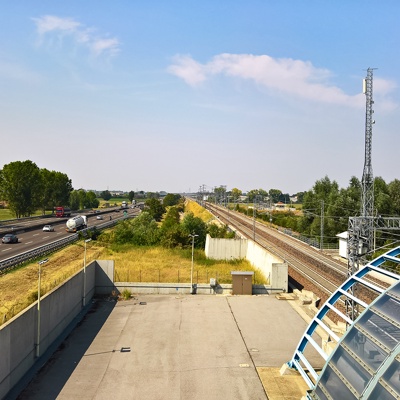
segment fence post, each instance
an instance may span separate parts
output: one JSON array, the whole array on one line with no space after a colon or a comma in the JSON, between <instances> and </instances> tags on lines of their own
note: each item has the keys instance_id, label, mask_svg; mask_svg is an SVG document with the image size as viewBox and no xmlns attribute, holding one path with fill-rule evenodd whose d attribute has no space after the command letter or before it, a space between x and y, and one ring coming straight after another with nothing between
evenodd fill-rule
<instances>
[{"instance_id":1,"label":"fence post","mask_svg":"<svg viewBox=\"0 0 400 400\"><path fill-rule=\"evenodd\" d=\"M178 268L178 284L180 281L180 272Z\"/></svg>"}]
</instances>

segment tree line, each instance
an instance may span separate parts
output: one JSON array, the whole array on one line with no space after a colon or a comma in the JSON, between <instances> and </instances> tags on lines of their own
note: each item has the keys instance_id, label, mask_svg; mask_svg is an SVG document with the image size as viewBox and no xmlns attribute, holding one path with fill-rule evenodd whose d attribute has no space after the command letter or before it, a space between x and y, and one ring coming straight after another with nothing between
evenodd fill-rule
<instances>
[{"instance_id":1,"label":"tree line","mask_svg":"<svg viewBox=\"0 0 400 400\"><path fill-rule=\"evenodd\" d=\"M337 243L337 234L348 230L349 217L360 216L362 192L362 183L358 178L352 177L347 188L340 188L337 182L326 177L317 180L311 189L303 193L301 212L297 211L293 208L282 211L276 211L261 208L254 197L255 212L258 218L289 229L310 238L315 238L318 242L323 234L324 242ZM374 182L374 202L375 216L390 217L400 217L400 180L396 179L387 184L382 177L375 177ZM391 233L377 230L376 236L379 245L390 241L399 241L399 232ZM246 213L248 208L238 204L234 206L239 211ZM323 219L322 230L320 224Z\"/></svg>"},{"instance_id":2,"label":"tree line","mask_svg":"<svg viewBox=\"0 0 400 400\"><path fill-rule=\"evenodd\" d=\"M113 231L101 234L99 239L109 243L120 245L126 244L140 246L147 246L160 245L167 248L189 248L192 244L192 235L195 234L194 247L199 248L204 248L207 234L212 237L227 238L233 238L235 234L229 231L226 225L222 226L211 223L205 223L201 218L197 217L191 212L185 212L185 198L177 194L167 194L162 201L155 198L150 198L145 201L145 210L133 219L124 220L118 223L116 227Z\"/></svg>"},{"instance_id":3,"label":"tree line","mask_svg":"<svg viewBox=\"0 0 400 400\"><path fill-rule=\"evenodd\" d=\"M33 215L37 210L41 210L44 215L47 209L53 211L55 206L69 206L74 210L98 207L99 201L93 191L79 190L74 190L71 179L64 173L57 171L50 171L44 168L40 168L33 162L28 160L26 161L16 161L5 165L0 171L0 199L5 202L13 214L18 218Z\"/></svg>"}]
</instances>

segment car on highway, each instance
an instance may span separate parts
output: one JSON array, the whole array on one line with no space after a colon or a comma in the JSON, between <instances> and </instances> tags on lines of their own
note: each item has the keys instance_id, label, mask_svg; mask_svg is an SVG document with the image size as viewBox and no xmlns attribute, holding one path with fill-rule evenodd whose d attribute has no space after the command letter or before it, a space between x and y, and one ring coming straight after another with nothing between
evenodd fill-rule
<instances>
[{"instance_id":1,"label":"car on highway","mask_svg":"<svg viewBox=\"0 0 400 400\"><path fill-rule=\"evenodd\" d=\"M95 218L98 220L103 220L103 216L101 215L99 215Z\"/></svg>"},{"instance_id":2,"label":"car on highway","mask_svg":"<svg viewBox=\"0 0 400 400\"><path fill-rule=\"evenodd\" d=\"M2 243L6 244L9 243L18 243L18 237L14 234L9 233L9 234L4 235L2 239Z\"/></svg>"},{"instance_id":3,"label":"car on highway","mask_svg":"<svg viewBox=\"0 0 400 400\"><path fill-rule=\"evenodd\" d=\"M43 227L43 231L46 232L52 232L54 231L54 227L51 225L46 225Z\"/></svg>"}]
</instances>

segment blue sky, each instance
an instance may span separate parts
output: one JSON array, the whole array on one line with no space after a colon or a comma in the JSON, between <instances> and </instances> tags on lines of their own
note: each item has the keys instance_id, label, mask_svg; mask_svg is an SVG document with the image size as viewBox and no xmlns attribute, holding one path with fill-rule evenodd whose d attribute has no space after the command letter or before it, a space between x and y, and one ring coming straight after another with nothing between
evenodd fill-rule
<instances>
[{"instance_id":1,"label":"blue sky","mask_svg":"<svg viewBox=\"0 0 400 400\"><path fill-rule=\"evenodd\" d=\"M362 93L362 82L368 67L374 67L374 118L372 156L374 176L381 176L387 183L399 177L400 79L400 2L396 0L278 1L127 1L45 1L21 0L17 2L2 2L0 17L0 97L1 166L13 161L31 160L40 167L63 172L71 178L75 189L168 191L173 192L196 191L204 184L207 190L222 185L247 191L251 189L279 189L290 194L311 189L315 181L327 176L345 188L353 175L361 179L364 163L365 97Z\"/></svg>"}]
</instances>

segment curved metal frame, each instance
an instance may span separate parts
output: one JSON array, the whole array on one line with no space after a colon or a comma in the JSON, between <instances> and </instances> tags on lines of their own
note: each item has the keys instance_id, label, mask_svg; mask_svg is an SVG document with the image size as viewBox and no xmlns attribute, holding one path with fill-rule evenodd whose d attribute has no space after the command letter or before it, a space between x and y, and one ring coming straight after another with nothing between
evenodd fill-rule
<instances>
[{"instance_id":1,"label":"curved metal frame","mask_svg":"<svg viewBox=\"0 0 400 400\"><path fill-rule=\"evenodd\" d=\"M380 294L378 298L374 300L373 304L384 293L391 289L384 290L363 278L369 273L373 271L381 275L389 277L396 282L392 287L400 281L399 275L378 267L387 262L392 262L400 265L400 246L380 256L366 265L346 280L332 295L321 308L310 323L298 345L291 360L287 363L290 367L298 370L309 387L312 391L316 387L320 377L305 356L304 353L307 344L311 344L318 352L325 361L326 366L338 347L329 355L320 347L312 337L317 328L321 328L333 339L339 344L342 339L347 335L351 328L371 305L366 303L351 293L354 285L362 285ZM364 312L354 321L339 310L334 305L342 296L346 296L348 301L352 301L365 308ZM330 310L339 315L348 325L347 333L341 338L328 327L322 320ZM316 383L313 382L309 375L314 379ZM301 364L302 362L306 369Z\"/></svg>"}]
</instances>

